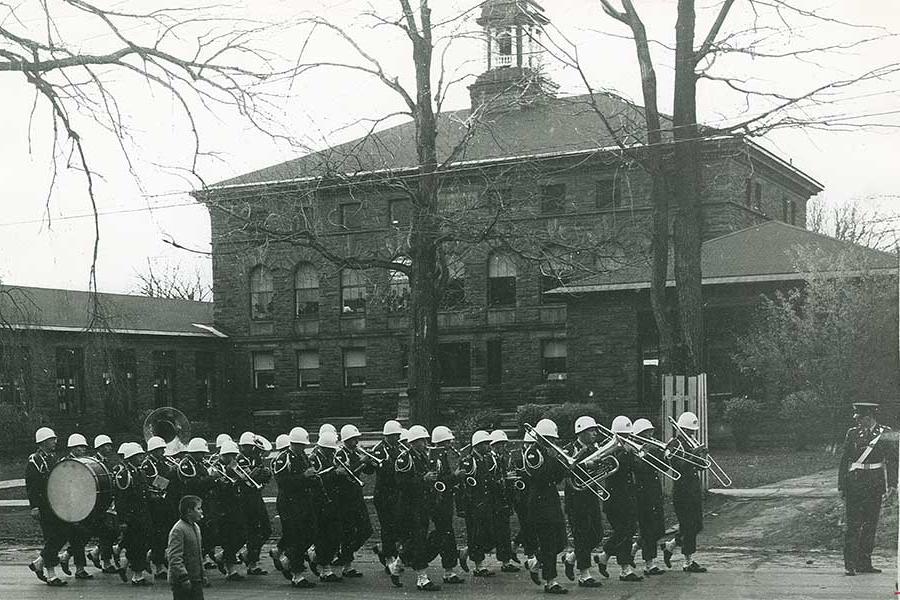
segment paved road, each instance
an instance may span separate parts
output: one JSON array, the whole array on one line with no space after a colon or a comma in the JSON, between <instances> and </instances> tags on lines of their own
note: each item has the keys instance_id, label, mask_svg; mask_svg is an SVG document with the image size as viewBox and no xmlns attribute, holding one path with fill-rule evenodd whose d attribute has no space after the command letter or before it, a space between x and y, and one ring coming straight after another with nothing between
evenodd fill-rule
<instances>
[{"instance_id":1,"label":"paved road","mask_svg":"<svg viewBox=\"0 0 900 600\"><path fill-rule=\"evenodd\" d=\"M623 583L611 578L600 590L579 589L565 581L573 598L695 600L799 600L803 599L868 600L894 598L894 570L886 570L885 574L848 578L843 575L837 557L832 555L790 555L776 554L766 557L740 550L703 554L704 561L712 570L705 575L691 575L674 571L641 583ZM216 572L213 576L213 586L206 591L206 599L270 599L306 597L336 599L427 597L437 600L454 599L547 598L525 575L499 575L491 579L470 581L460 586L446 586L441 592L429 594L419 593L414 589L414 574L406 573L403 590L391 587L386 577L377 573L373 563L360 564L364 578L340 584L322 585L313 590L292 590L280 576L271 575L244 582L226 584ZM157 599L171 597L165 584L139 589L123 584L114 576L98 575L95 580L86 582L72 580L65 588L50 588L38 582L24 566L25 553L20 552L12 557L7 552L0 567L0 600L88 599L93 600L131 598Z\"/></svg>"}]
</instances>

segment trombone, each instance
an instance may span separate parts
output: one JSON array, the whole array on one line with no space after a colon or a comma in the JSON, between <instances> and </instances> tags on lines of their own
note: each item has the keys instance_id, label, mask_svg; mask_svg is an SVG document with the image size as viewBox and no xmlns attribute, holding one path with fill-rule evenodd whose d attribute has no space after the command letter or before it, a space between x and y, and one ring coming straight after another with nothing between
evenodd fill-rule
<instances>
[{"instance_id":1,"label":"trombone","mask_svg":"<svg viewBox=\"0 0 900 600\"><path fill-rule=\"evenodd\" d=\"M710 471L723 487L730 487L733 483L730 477L712 455L707 452L705 457L692 452L702 448L702 444L678 425L677 421L669 416L669 420L673 426L675 433L675 439L682 442L681 448L674 451L673 455L691 464ZM688 445L691 451L689 451L683 447L684 442ZM705 466L701 465L705 462Z\"/></svg>"},{"instance_id":2,"label":"trombone","mask_svg":"<svg viewBox=\"0 0 900 600\"><path fill-rule=\"evenodd\" d=\"M375 467L380 469L383 466L384 460L377 457L360 446L357 446L355 450L363 457L368 458Z\"/></svg>"},{"instance_id":3,"label":"trombone","mask_svg":"<svg viewBox=\"0 0 900 600\"><path fill-rule=\"evenodd\" d=\"M229 474L224 464L217 462L208 467L210 475L217 478L225 479L228 483L235 484L239 483L237 479Z\"/></svg>"},{"instance_id":4,"label":"trombone","mask_svg":"<svg viewBox=\"0 0 900 600\"><path fill-rule=\"evenodd\" d=\"M622 447L633 454L640 460L651 468L672 481L676 481L681 478L681 473L663 460L648 451L645 443L641 443L624 435L619 435L599 423L598 428L606 435L618 440Z\"/></svg>"},{"instance_id":5,"label":"trombone","mask_svg":"<svg viewBox=\"0 0 900 600\"><path fill-rule=\"evenodd\" d=\"M609 475L602 476L598 474L593 474L573 458L568 455L565 450L558 446L551 440L535 430L530 424L524 422L523 426L525 431L533 436L535 440L545 446L557 461L567 470L575 485L581 486L582 489L587 489L603 501L610 499L610 493L601 485L600 481ZM615 467L618 468L618 462Z\"/></svg>"},{"instance_id":6,"label":"trombone","mask_svg":"<svg viewBox=\"0 0 900 600\"><path fill-rule=\"evenodd\" d=\"M239 477L252 487L257 490L261 490L264 486L255 480L249 472L242 466L236 461L235 461L232 468Z\"/></svg>"},{"instance_id":7,"label":"trombone","mask_svg":"<svg viewBox=\"0 0 900 600\"><path fill-rule=\"evenodd\" d=\"M355 474L348 463L343 460L340 456L338 452L335 452L333 459L334 463L339 467L343 468L346 472L349 478L357 484L358 486L362 487L366 484Z\"/></svg>"}]
</instances>

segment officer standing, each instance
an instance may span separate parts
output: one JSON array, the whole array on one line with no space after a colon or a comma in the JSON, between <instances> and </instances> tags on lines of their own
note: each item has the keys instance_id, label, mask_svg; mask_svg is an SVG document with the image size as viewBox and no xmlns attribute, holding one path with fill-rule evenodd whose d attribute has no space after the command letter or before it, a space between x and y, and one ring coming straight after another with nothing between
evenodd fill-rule
<instances>
[{"instance_id":1,"label":"officer standing","mask_svg":"<svg viewBox=\"0 0 900 600\"><path fill-rule=\"evenodd\" d=\"M876 422L876 413L879 405L875 403L858 402L853 404L856 426L849 429L846 435L839 470L838 486L846 508L846 525L844 549L844 562L846 575L851 576L861 573L880 573L881 569L874 567L871 561L876 529L883 499L889 501L896 494L897 476L896 454L889 448L884 435L891 429Z\"/></svg>"}]
</instances>

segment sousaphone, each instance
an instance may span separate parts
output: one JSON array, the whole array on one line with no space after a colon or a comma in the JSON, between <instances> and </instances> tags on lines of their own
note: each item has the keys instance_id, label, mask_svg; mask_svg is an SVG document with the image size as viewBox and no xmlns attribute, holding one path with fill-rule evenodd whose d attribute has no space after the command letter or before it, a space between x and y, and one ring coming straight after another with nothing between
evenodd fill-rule
<instances>
[{"instance_id":1,"label":"sousaphone","mask_svg":"<svg viewBox=\"0 0 900 600\"><path fill-rule=\"evenodd\" d=\"M190 422L184 414L174 407L167 406L155 409L147 416L143 424L143 434L145 441L154 436L159 436L165 441L169 451L178 450L189 442L191 430Z\"/></svg>"}]
</instances>

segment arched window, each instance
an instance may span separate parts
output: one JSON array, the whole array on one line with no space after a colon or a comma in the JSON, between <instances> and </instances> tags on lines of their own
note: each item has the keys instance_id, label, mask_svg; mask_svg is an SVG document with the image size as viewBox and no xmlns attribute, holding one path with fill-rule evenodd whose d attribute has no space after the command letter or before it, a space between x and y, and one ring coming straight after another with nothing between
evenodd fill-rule
<instances>
[{"instance_id":1,"label":"arched window","mask_svg":"<svg viewBox=\"0 0 900 600\"><path fill-rule=\"evenodd\" d=\"M387 307L389 311L403 311L408 307L410 296L410 287L408 275L403 271L391 269L388 272L389 277ZM394 261L409 267L412 261L407 257L399 257Z\"/></svg>"},{"instance_id":2,"label":"arched window","mask_svg":"<svg viewBox=\"0 0 900 600\"><path fill-rule=\"evenodd\" d=\"M363 273L357 270L345 269L341 271L341 308L342 314L364 314L366 307L366 282Z\"/></svg>"},{"instance_id":3,"label":"arched window","mask_svg":"<svg viewBox=\"0 0 900 600\"><path fill-rule=\"evenodd\" d=\"M314 319L318 318L319 308L319 282L318 273L315 267L309 263L301 263L296 270L294 280L295 306L295 316L299 319Z\"/></svg>"},{"instance_id":4,"label":"arched window","mask_svg":"<svg viewBox=\"0 0 900 600\"><path fill-rule=\"evenodd\" d=\"M506 254L492 254L488 261L488 283L487 298L489 307L516 306L516 267L513 259Z\"/></svg>"},{"instance_id":5,"label":"arched window","mask_svg":"<svg viewBox=\"0 0 900 600\"><path fill-rule=\"evenodd\" d=\"M264 266L261 265L254 268L250 274L250 292L251 314L251 319L264 321L273 319L274 281L272 275Z\"/></svg>"}]
</instances>

